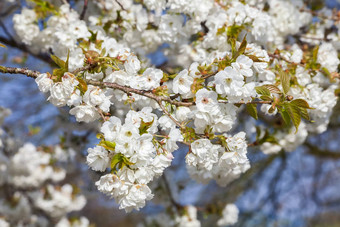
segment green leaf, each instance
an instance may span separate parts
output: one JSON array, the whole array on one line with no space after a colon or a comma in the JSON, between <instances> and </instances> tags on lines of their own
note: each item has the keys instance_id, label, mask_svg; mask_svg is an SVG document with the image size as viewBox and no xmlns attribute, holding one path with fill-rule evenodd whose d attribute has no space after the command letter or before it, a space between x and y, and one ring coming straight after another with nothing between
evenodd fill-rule
<instances>
[{"instance_id":1,"label":"green leaf","mask_svg":"<svg viewBox=\"0 0 340 227\"><path fill-rule=\"evenodd\" d=\"M256 92L260 95L267 96L271 96L271 93L269 89L263 86L258 86L260 87L255 87Z\"/></svg>"},{"instance_id":2,"label":"green leaf","mask_svg":"<svg viewBox=\"0 0 340 227\"><path fill-rule=\"evenodd\" d=\"M306 108L300 108L301 117L309 121L310 121L310 117Z\"/></svg>"},{"instance_id":3,"label":"green leaf","mask_svg":"<svg viewBox=\"0 0 340 227\"><path fill-rule=\"evenodd\" d=\"M99 146L101 146L108 150L114 151L115 149L116 143L108 141L102 140L99 144Z\"/></svg>"},{"instance_id":4,"label":"green leaf","mask_svg":"<svg viewBox=\"0 0 340 227\"><path fill-rule=\"evenodd\" d=\"M247 57L248 57L252 60L254 61L252 62L265 62L257 57L258 56L252 55L247 55Z\"/></svg>"},{"instance_id":5,"label":"green leaf","mask_svg":"<svg viewBox=\"0 0 340 227\"><path fill-rule=\"evenodd\" d=\"M272 97L270 96L266 96L262 95L261 97L260 95L260 99L262 99L264 101L272 101Z\"/></svg>"},{"instance_id":6,"label":"green leaf","mask_svg":"<svg viewBox=\"0 0 340 227\"><path fill-rule=\"evenodd\" d=\"M7 68L3 66L0 66L0 71L4 72L2 73L7 73Z\"/></svg>"},{"instance_id":7,"label":"green leaf","mask_svg":"<svg viewBox=\"0 0 340 227\"><path fill-rule=\"evenodd\" d=\"M279 73L280 79L284 94L287 94L289 92L290 88L290 76L289 74L282 71L282 69L279 69Z\"/></svg>"},{"instance_id":8,"label":"green leaf","mask_svg":"<svg viewBox=\"0 0 340 227\"><path fill-rule=\"evenodd\" d=\"M87 90L87 84L83 79L78 77L79 78L75 78L78 80L79 84L77 87L78 87L78 88L81 92L83 95Z\"/></svg>"},{"instance_id":9,"label":"green leaf","mask_svg":"<svg viewBox=\"0 0 340 227\"><path fill-rule=\"evenodd\" d=\"M229 26L227 29L227 34L228 38L234 38L235 40L239 37L238 36L243 29L245 27L242 25L231 25L233 26Z\"/></svg>"},{"instance_id":10,"label":"green leaf","mask_svg":"<svg viewBox=\"0 0 340 227\"><path fill-rule=\"evenodd\" d=\"M255 104L246 104L247 111L251 117L252 116L254 119L258 120L257 109L257 105Z\"/></svg>"},{"instance_id":11,"label":"green leaf","mask_svg":"<svg viewBox=\"0 0 340 227\"><path fill-rule=\"evenodd\" d=\"M243 54L245 52L247 45L246 35L245 35L242 41L238 50L238 56Z\"/></svg>"},{"instance_id":12,"label":"green leaf","mask_svg":"<svg viewBox=\"0 0 340 227\"><path fill-rule=\"evenodd\" d=\"M288 113L285 109L279 109L279 111L281 114L282 118L287 126L289 126L291 121L290 119L290 115Z\"/></svg>"},{"instance_id":13,"label":"green leaf","mask_svg":"<svg viewBox=\"0 0 340 227\"><path fill-rule=\"evenodd\" d=\"M258 144L260 145L266 142L272 143L274 144L278 144L278 142L276 138L272 135L271 136L269 132L266 128L265 133L261 139L257 139Z\"/></svg>"},{"instance_id":14,"label":"green leaf","mask_svg":"<svg viewBox=\"0 0 340 227\"><path fill-rule=\"evenodd\" d=\"M0 47L5 48L7 48L4 44L0 43Z\"/></svg>"},{"instance_id":15,"label":"green leaf","mask_svg":"<svg viewBox=\"0 0 340 227\"><path fill-rule=\"evenodd\" d=\"M68 72L69 70L69 56L70 52L68 48L67 60L66 58L65 67L65 71Z\"/></svg>"},{"instance_id":16,"label":"green leaf","mask_svg":"<svg viewBox=\"0 0 340 227\"><path fill-rule=\"evenodd\" d=\"M299 125L301 121L301 114L300 110L297 106L293 105L289 105L287 104L286 103L285 108L291 119L296 129L296 132L294 133L297 133Z\"/></svg>"},{"instance_id":17,"label":"green leaf","mask_svg":"<svg viewBox=\"0 0 340 227\"><path fill-rule=\"evenodd\" d=\"M121 162L122 158L122 154L119 153L115 155L114 156L111 161L111 165L110 166L112 170L116 169L116 166Z\"/></svg>"},{"instance_id":18,"label":"green leaf","mask_svg":"<svg viewBox=\"0 0 340 227\"><path fill-rule=\"evenodd\" d=\"M273 85L262 85L262 87L264 87L268 89L271 93L275 93L278 94L283 93L281 91L277 86Z\"/></svg>"},{"instance_id":19,"label":"green leaf","mask_svg":"<svg viewBox=\"0 0 340 227\"><path fill-rule=\"evenodd\" d=\"M54 69L53 71L53 75L56 76L57 76L58 80L58 82L63 75L64 75L65 71L64 69Z\"/></svg>"},{"instance_id":20,"label":"green leaf","mask_svg":"<svg viewBox=\"0 0 340 227\"><path fill-rule=\"evenodd\" d=\"M315 64L317 62L317 58L319 49L319 46L318 45L314 47L312 54L312 60Z\"/></svg>"},{"instance_id":21,"label":"green leaf","mask_svg":"<svg viewBox=\"0 0 340 227\"><path fill-rule=\"evenodd\" d=\"M141 117L141 124L139 128L139 132L141 136L142 135L146 133L147 133L147 131L152 125L154 121L154 118L152 121L148 122L144 122L144 121Z\"/></svg>"},{"instance_id":22,"label":"green leaf","mask_svg":"<svg viewBox=\"0 0 340 227\"><path fill-rule=\"evenodd\" d=\"M61 68L64 69L66 69L65 65L66 67L66 65L65 61L61 60L61 59L54 55L51 55L52 60Z\"/></svg>"},{"instance_id":23,"label":"green leaf","mask_svg":"<svg viewBox=\"0 0 340 227\"><path fill-rule=\"evenodd\" d=\"M296 99L294 100L293 100L289 103L291 104L298 107L299 108L314 109L310 107L307 101L306 101L302 99Z\"/></svg>"},{"instance_id":24,"label":"green leaf","mask_svg":"<svg viewBox=\"0 0 340 227\"><path fill-rule=\"evenodd\" d=\"M100 133L98 133L97 135L96 133L96 138L99 139L104 139L104 135Z\"/></svg>"}]
</instances>

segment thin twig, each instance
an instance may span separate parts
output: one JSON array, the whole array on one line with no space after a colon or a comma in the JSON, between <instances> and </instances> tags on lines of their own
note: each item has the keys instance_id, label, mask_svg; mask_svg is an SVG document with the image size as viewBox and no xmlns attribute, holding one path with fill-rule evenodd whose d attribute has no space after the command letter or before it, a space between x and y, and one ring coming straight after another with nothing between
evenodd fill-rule
<instances>
[{"instance_id":1,"label":"thin twig","mask_svg":"<svg viewBox=\"0 0 340 227\"><path fill-rule=\"evenodd\" d=\"M18 43L14 40L10 39L0 36L0 42L4 44L20 50L29 54L32 56L37 58L51 65L55 65L55 64L52 60L47 54L39 53L37 54L32 52L26 45L22 43Z\"/></svg>"},{"instance_id":2,"label":"thin twig","mask_svg":"<svg viewBox=\"0 0 340 227\"><path fill-rule=\"evenodd\" d=\"M233 104L271 104L274 102L272 101L265 101L260 100L256 101L251 101L249 102L241 101ZM229 103L228 101L224 100L218 100L219 103Z\"/></svg>"},{"instance_id":3,"label":"thin twig","mask_svg":"<svg viewBox=\"0 0 340 227\"><path fill-rule=\"evenodd\" d=\"M41 74L40 72L31 70L25 68L21 68L7 67L0 66L0 72L4 73L15 74L22 74L28 76L26 77L36 78Z\"/></svg>"},{"instance_id":4,"label":"thin twig","mask_svg":"<svg viewBox=\"0 0 340 227\"><path fill-rule=\"evenodd\" d=\"M122 91L128 94L132 93L147 97L156 101L160 106L166 115L167 114L172 120L176 121L161 103L164 101L176 106L185 106L187 107L195 105L195 102L185 101L187 102L181 101L173 100L169 97L163 96L159 96L155 95L152 91L146 90L142 90L136 89L126 86L115 83L95 81L91 80L86 80L87 84L103 87L121 90ZM40 72L31 70L24 68L17 68L0 66L0 72L12 74L23 74L29 77L35 78L39 76ZM254 101L246 102L242 101L234 104L271 104L273 101L264 101L260 100L258 101ZM93 64L78 69L72 72L74 74L90 69L97 65ZM179 122L175 122L180 128L184 128ZM219 100L220 103L229 103L223 100Z\"/></svg>"},{"instance_id":5,"label":"thin twig","mask_svg":"<svg viewBox=\"0 0 340 227\"><path fill-rule=\"evenodd\" d=\"M85 15L87 10L88 4L88 0L84 0L84 4L83 9L81 13L80 18L82 21L85 17Z\"/></svg>"},{"instance_id":6,"label":"thin twig","mask_svg":"<svg viewBox=\"0 0 340 227\"><path fill-rule=\"evenodd\" d=\"M158 101L158 103L164 113L180 128L183 129L186 128L178 122L167 110L162 104L162 101Z\"/></svg>"},{"instance_id":7,"label":"thin twig","mask_svg":"<svg viewBox=\"0 0 340 227\"><path fill-rule=\"evenodd\" d=\"M0 18L5 17L9 15L15 11L16 9L21 8L16 4L14 4L8 7L8 8L3 11L4 12L0 14Z\"/></svg>"},{"instance_id":8,"label":"thin twig","mask_svg":"<svg viewBox=\"0 0 340 227\"><path fill-rule=\"evenodd\" d=\"M125 9L121 3L117 0L114 1L120 6L122 10L126 10Z\"/></svg>"}]
</instances>

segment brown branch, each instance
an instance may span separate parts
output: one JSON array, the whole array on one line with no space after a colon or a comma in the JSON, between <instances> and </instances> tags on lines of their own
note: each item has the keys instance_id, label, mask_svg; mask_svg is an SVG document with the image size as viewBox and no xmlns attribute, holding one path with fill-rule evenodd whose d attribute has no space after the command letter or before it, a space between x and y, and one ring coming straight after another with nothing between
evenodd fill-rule
<instances>
[{"instance_id":1,"label":"brown branch","mask_svg":"<svg viewBox=\"0 0 340 227\"><path fill-rule=\"evenodd\" d=\"M14 48L18 49L31 55L32 56L37 58L51 65L55 65L55 64L50 57L46 54L39 53L37 54L32 52L26 45L22 43L18 43L14 40L5 38L5 37L0 36L0 42L8 46L10 46Z\"/></svg>"},{"instance_id":2,"label":"brown branch","mask_svg":"<svg viewBox=\"0 0 340 227\"><path fill-rule=\"evenodd\" d=\"M17 5L19 4L14 4L8 7L8 8L3 11L4 12L0 14L0 18L6 17L7 16L14 12L16 9L21 8Z\"/></svg>"},{"instance_id":3,"label":"brown branch","mask_svg":"<svg viewBox=\"0 0 340 227\"><path fill-rule=\"evenodd\" d=\"M265 101L260 100L256 101L251 101L249 102L241 101L233 104L271 104L274 102L272 101ZM229 103L228 101L224 100L218 100L219 103Z\"/></svg>"},{"instance_id":4,"label":"brown branch","mask_svg":"<svg viewBox=\"0 0 340 227\"><path fill-rule=\"evenodd\" d=\"M120 4L119 0L115 0L116 3L120 6L122 10L126 10L125 9L121 3Z\"/></svg>"},{"instance_id":5,"label":"brown branch","mask_svg":"<svg viewBox=\"0 0 340 227\"><path fill-rule=\"evenodd\" d=\"M340 154L339 152L335 152L324 149L321 149L314 145L310 143L306 142L304 145L308 148L308 154L310 154L316 156L320 158L331 159L340 159Z\"/></svg>"},{"instance_id":6,"label":"brown branch","mask_svg":"<svg viewBox=\"0 0 340 227\"><path fill-rule=\"evenodd\" d=\"M85 16L87 10L88 4L88 0L84 0L84 4L83 9L80 16L80 19L83 20Z\"/></svg>"},{"instance_id":7,"label":"brown branch","mask_svg":"<svg viewBox=\"0 0 340 227\"><path fill-rule=\"evenodd\" d=\"M71 73L75 75L81 72L85 71L90 70L98 66L98 63L93 63L95 64L90 64L88 65L77 69L72 72Z\"/></svg>"},{"instance_id":8,"label":"brown branch","mask_svg":"<svg viewBox=\"0 0 340 227\"><path fill-rule=\"evenodd\" d=\"M28 76L26 77L36 78L41 74L40 72L27 69L28 68L20 68L8 67L0 66L0 72L4 73L15 74L22 74Z\"/></svg>"},{"instance_id":9,"label":"brown branch","mask_svg":"<svg viewBox=\"0 0 340 227\"><path fill-rule=\"evenodd\" d=\"M183 129L186 128L178 122L167 110L162 104L162 101L158 101L158 103L164 113L180 128Z\"/></svg>"},{"instance_id":10,"label":"brown branch","mask_svg":"<svg viewBox=\"0 0 340 227\"><path fill-rule=\"evenodd\" d=\"M174 100L170 97L163 96L159 96L155 95L152 91L148 90L142 90L136 89L126 86L115 83L95 81L91 80L86 80L87 83L92 85L120 90L128 94L132 93L147 97L156 101L160 106L164 112L166 114L181 128L184 127L178 122L176 123L176 121L161 103L164 101L176 106L185 106L187 107L195 105L195 102L187 102ZM40 72L31 70L24 68L17 68L0 66L0 72L4 73L15 74L23 74L29 77L35 78L39 76ZM258 101L254 101L246 102L242 101L234 104L271 104L273 101L264 101L260 100ZM76 74L82 71L85 71L93 68L97 66L97 64L93 64L78 69L72 72L72 74ZM223 100L219 100L220 103L229 103Z\"/></svg>"},{"instance_id":11,"label":"brown branch","mask_svg":"<svg viewBox=\"0 0 340 227\"><path fill-rule=\"evenodd\" d=\"M196 104L193 102L185 102L174 100L173 101L170 97L160 96L155 95L152 91L135 89L127 86L120 85L116 83L102 82L90 80L86 80L87 83L92 85L104 87L116 89L120 90L128 94L132 93L147 97L154 100L158 103L162 101L164 101L176 106L191 106Z\"/></svg>"}]
</instances>

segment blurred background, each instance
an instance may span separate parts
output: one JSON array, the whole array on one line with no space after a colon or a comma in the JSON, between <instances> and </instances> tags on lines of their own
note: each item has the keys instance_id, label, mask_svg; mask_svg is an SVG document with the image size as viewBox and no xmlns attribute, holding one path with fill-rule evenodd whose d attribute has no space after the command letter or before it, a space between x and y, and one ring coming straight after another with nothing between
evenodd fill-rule
<instances>
[{"instance_id":1,"label":"blurred background","mask_svg":"<svg viewBox=\"0 0 340 227\"><path fill-rule=\"evenodd\" d=\"M216 183L211 182L207 185L199 184L190 179L186 171L184 157L187 151L187 147L182 147L174 153L175 159L172 166L165 171L165 176L157 180L152 187L156 197L140 212L134 212L127 214L123 211L119 210L115 202L97 191L94 182L100 178L94 171L89 170L85 163L86 149L95 145L97 141L96 136L98 125L79 124L69 116L67 108L57 108L47 102L44 94L39 92L34 80L20 75L0 75L0 106L12 109L12 114L5 121L4 125L11 133L24 142L31 142L38 146L43 144L50 145L62 143L76 151L76 167L67 177L66 182L77 182L87 199L87 204L80 214L85 216L97 226L136 226L144 220L146 216L155 215L164 211L165 207L161 205L162 200L170 200L162 197L162 190L171 193L173 200L182 205L193 204L199 206L208 206L220 203L234 202L240 210L239 222L234 226L312 226L325 227L340 226L340 103L336 105L328 130L323 134L309 137L303 146L292 152L283 152L273 155L265 155L255 147L249 148L248 155L253 167L241 177L225 188L218 187ZM0 14L0 42L13 40L13 45L7 45L8 49L0 48L0 65L19 67L25 67L42 72L51 71L51 63L47 55L35 55L28 52L23 45L16 41L11 19L14 12L18 12L18 8L12 8L5 11L3 7ZM215 226L216 217L200 217L203 226ZM330 0L324 2L331 7L340 7L336 1ZM157 53L150 57L155 64L159 64L160 60Z\"/></svg>"}]
</instances>

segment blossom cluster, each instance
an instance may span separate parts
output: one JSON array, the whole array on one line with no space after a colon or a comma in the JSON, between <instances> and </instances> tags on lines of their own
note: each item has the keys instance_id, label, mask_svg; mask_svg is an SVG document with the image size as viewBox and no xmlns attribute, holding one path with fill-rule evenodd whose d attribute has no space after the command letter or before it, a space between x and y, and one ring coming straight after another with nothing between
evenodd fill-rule
<instances>
[{"instance_id":1,"label":"blossom cluster","mask_svg":"<svg viewBox=\"0 0 340 227\"><path fill-rule=\"evenodd\" d=\"M66 3L47 12L41 12L41 8L24 9L12 19L18 36L30 47L53 53L52 58L59 67L51 73L42 73L35 79L39 89L49 95L48 100L57 107L68 106L78 122L100 122L99 144L88 149L87 162L90 168L103 174L96 183L98 190L114 198L121 209L128 211L142 208L153 196L148 184L161 175L166 168L171 165L172 153L178 149L178 143L183 143L189 147L186 157L186 165L190 176L198 182L207 183L213 179L221 186L225 186L250 168L247 152L248 143L253 142L266 154L276 153L282 150L292 151L306 140L309 133L321 133L326 130L334 107L337 101L336 90L339 85L338 60L339 34L334 32L329 35L331 41L313 42L313 29L305 27L313 21L313 14L306 10L302 0L293 1L273 0L240 1L236 0L224 2L211 0L168 0L123 1L102 0L91 5L92 9L85 20ZM166 67L153 67L147 56L157 50L162 51L167 60ZM258 121L247 126L252 130L241 129L241 114L246 112ZM327 25L316 22L316 31L323 34L326 28L340 26L334 23ZM311 46L291 45L286 41L296 37L299 42L306 42ZM196 220L196 212L188 211L190 220ZM221 220L220 223L235 223L233 214L231 220ZM276 127L269 123L279 121L282 127ZM45 23L45 27L38 27L37 20ZM42 13L49 13L48 17L41 17ZM236 209L225 208L236 214ZM47 179L59 178L46 175ZM257 141L245 141L255 137ZM304 32L306 36L298 38Z\"/></svg>"},{"instance_id":2,"label":"blossom cluster","mask_svg":"<svg viewBox=\"0 0 340 227\"><path fill-rule=\"evenodd\" d=\"M52 218L58 226L73 226L68 220L67 214L71 212L80 210L86 205L86 200L84 196L75 191L73 185L67 184L60 185L60 182L64 180L66 176L66 170L59 165L66 162L70 157L71 151L65 151L60 146L52 147L37 147L30 143L26 143L22 146L18 147L19 141L9 136L7 132L1 127L0 130L0 185L4 190L1 191L0 209L1 216L0 220L1 226L21 226L26 225L37 226L50 226ZM0 113L1 119L10 113L9 109L0 108ZM83 226L89 226L89 221L84 217L82 217Z\"/></svg>"}]
</instances>

